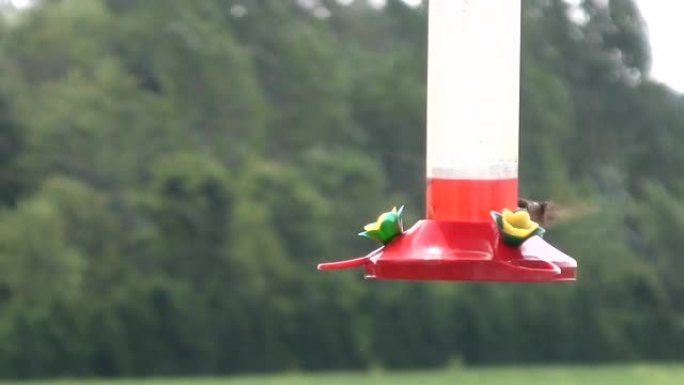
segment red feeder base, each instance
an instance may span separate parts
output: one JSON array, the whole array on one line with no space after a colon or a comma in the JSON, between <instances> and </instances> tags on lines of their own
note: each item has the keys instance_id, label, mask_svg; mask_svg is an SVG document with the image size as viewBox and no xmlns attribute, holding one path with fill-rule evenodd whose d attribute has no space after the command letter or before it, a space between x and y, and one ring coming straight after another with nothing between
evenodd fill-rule
<instances>
[{"instance_id":1,"label":"red feeder base","mask_svg":"<svg viewBox=\"0 0 684 385\"><path fill-rule=\"evenodd\" d=\"M552 246L538 236L528 239L519 247L508 246L500 240L498 229L492 222L482 223L450 222L431 220L421 220L410 229L386 245L361 258L337 262L318 264L318 270L343 269L364 266L366 278L383 279L424 280L493 281L524 282L575 281L577 264L575 260Z\"/></svg>"}]
</instances>

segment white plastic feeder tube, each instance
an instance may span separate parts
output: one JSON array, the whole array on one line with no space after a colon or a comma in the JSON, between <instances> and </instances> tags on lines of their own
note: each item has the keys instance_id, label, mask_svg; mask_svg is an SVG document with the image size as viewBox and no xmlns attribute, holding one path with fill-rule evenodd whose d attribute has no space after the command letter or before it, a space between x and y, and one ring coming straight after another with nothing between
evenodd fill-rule
<instances>
[{"instance_id":1,"label":"white plastic feeder tube","mask_svg":"<svg viewBox=\"0 0 684 385\"><path fill-rule=\"evenodd\" d=\"M517 178L518 164L519 86L520 59L521 0L429 0L427 140L427 177L451 179L486 179Z\"/></svg>"},{"instance_id":2,"label":"white plastic feeder tube","mask_svg":"<svg viewBox=\"0 0 684 385\"><path fill-rule=\"evenodd\" d=\"M429 0L427 134L427 184L426 203L428 220L482 222L490 220L489 210L500 210L505 207L513 208L517 201L520 49L521 25L521 0Z\"/></svg>"}]
</instances>

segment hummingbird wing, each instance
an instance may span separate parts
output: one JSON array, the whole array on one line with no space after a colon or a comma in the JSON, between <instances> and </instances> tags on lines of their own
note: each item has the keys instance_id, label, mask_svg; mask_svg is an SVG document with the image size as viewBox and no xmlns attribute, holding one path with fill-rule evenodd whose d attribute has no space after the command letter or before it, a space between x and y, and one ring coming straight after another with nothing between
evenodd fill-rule
<instances>
[{"instance_id":1,"label":"hummingbird wing","mask_svg":"<svg viewBox=\"0 0 684 385\"><path fill-rule=\"evenodd\" d=\"M598 209L596 206L582 202L568 203L564 203L548 202L545 212L544 221L548 227L551 227L581 219L595 213Z\"/></svg>"},{"instance_id":2,"label":"hummingbird wing","mask_svg":"<svg viewBox=\"0 0 684 385\"><path fill-rule=\"evenodd\" d=\"M547 228L551 227L583 218L596 212L598 208L585 202L561 203L554 201L539 201L521 198L518 203L519 208L527 210L532 220Z\"/></svg>"}]
</instances>

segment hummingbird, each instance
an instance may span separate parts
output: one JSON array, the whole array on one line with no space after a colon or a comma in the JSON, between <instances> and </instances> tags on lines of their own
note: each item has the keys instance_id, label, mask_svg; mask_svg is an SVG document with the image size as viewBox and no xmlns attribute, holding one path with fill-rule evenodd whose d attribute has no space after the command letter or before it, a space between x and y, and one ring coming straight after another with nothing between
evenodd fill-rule
<instances>
[{"instance_id":1,"label":"hummingbird","mask_svg":"<svg viewBox=\"0 0 684 385\"><path fill-rule=\"evenodd\" d=\"M578 219L593 213L596 211L596 207L584 204L561 204L551 201L540 201L521 198L518 201L518 208L526 210L530 214L530 219L544 227L549 227Z\"/></svg>"}]
</instances>

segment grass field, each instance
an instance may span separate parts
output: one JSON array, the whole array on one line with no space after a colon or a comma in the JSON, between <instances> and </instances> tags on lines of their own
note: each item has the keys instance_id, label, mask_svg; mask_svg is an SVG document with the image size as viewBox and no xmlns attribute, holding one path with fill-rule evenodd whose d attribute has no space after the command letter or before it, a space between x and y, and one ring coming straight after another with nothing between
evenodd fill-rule
<instances>
[{"instance_id":1,"label":"grass field","mask_svg":"<svg viewBox=\"0 0 684 385\"><path fill-rule=\"evenodd\" d=\"M684 364L679 365L643 365L580 367L560 366L540 367L481 368L475 369L469 368L449 370L376 372L370 373L337 373L269 375L265 376L244 376L213 378L175 378L171 379L161 378L136 380L132 379L116 380L67 380L7 382L0 382L4 385L69 385L160 385L164 384L177 385L315 385L439 385L443 384L474 385L490 384L495 385L541 384L548 385L613 385L684 385Z\"/></svg>"}]
</instances>

